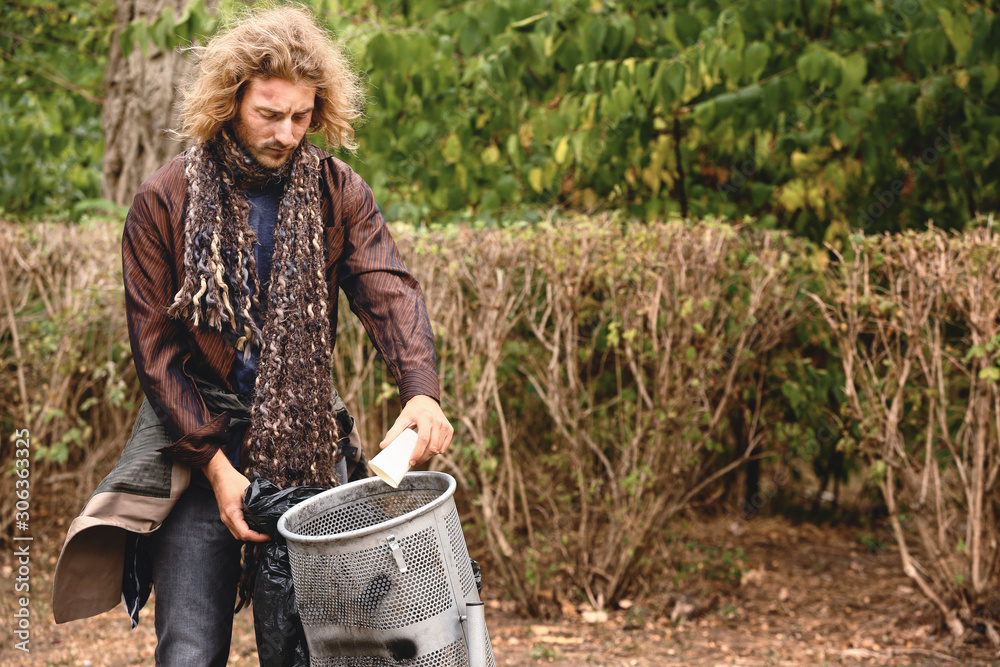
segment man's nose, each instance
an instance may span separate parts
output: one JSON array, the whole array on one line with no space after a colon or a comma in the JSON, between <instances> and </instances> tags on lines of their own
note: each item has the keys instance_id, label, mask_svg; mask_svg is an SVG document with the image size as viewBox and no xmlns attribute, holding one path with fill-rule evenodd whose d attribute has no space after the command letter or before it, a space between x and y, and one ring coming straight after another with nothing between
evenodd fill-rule
<instances>
[{"instance_id":1,"label":"man's nose","mask_svg":"<svg viewBox=\"0 0 1000 667\"><path fill-rule=\"evenodd\" d=\"M293 145L295 141L293 130L293 125L290 117L282 120L278 123L275 133L275 140L277 141L283 146L287 147Z\"/></svg>"}]
</instances>

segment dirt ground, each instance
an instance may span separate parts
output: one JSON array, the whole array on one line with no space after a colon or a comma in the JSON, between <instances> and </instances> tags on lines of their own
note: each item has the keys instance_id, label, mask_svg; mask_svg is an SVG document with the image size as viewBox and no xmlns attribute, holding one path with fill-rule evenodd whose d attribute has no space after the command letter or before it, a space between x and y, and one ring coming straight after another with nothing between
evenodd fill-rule
<instances>
[{"instance_id":1,"label":"dirt ground","mask_svg":"<svg viewBox=\"0 0 1000 667\"><path fill-rule=\"evenodd\" d=\"M1000 665L996 650L987 648L975 632L957 642L940 632L931 609L900 572L894 551L870 554L861 543L859 531L845 528L823 528L770 518L737 524L727 520L689 521L680 531L676 575L658 584L648 599L602 613L566 608L562 619L542 621L518 617L500 591L490 590L486 571L487 619L497 665L568 665L720 667L724 665L776 666L869 665ZM30 654L14 649L15 571L11 548L0 557L0 577L6 590L0 593L0 608L6 629L0 645L0 666L61 665L86 666L152 665L155 642L151 602L143 611L139 628L132 632L122 606L98 617L57 626L51 620L51 574L64 531L64 520L57 520L34 542L29 607L31 617ZM237 616L230 666L257 665L251 615L245 611Z\"/></svg>"}]
</instances>

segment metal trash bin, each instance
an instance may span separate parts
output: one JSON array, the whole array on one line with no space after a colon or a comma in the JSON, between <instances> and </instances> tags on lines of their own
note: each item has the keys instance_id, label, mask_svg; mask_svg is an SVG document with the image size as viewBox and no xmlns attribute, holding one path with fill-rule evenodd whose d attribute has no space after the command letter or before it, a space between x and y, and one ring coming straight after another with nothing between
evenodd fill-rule
<instances>
[{"instance_id":1,"label":"metal trash bin","mask_svg":"<svg viewBox=\"0 0 1000 667\"><path fill-rule=\"evenodd\" d=\"M403 665L416 667L495 666L470 559L453 496L457 485L451 475L435 472L414 472L406 476L396 490L375 477L325 491L288 510L278 521L278 531L287 541L296 601L310 653L310 667L384 667Z\"/></svg>"}]
</instances>

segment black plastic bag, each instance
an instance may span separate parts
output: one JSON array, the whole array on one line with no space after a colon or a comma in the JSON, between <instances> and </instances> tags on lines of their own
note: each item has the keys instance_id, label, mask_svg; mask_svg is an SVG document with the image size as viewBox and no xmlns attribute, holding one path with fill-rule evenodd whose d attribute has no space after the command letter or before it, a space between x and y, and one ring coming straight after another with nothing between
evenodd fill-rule
<instances>
[{"instance_id":1,"label":"black plastic bag","mask_svg":"<svg viewBox=\"0 0 1000 667\"><path fill-rule=\"evenodd\" d=\"M251 529L269 535L272 541L247 546L247 554L253 553L255 557L247 557L247 563L254 571L244 573L244 577L251 576L254 623L259 663L261 667L309 667L308 649L295 599L286 542L277 531L278 520L288 509L326 489L310 487L293 487L282 490L266 480L254 480L244 495L244 516Z\"/></svg>"},{"instance_id":2,"label":"black plastic bag","mask_svg":"<svg viewBox=\"0 0 1000 667\"><path fill-rule=\"evenodd\" d=\"M482 582L482 575L481 568L478 562L474 559L470 559L475 583L477 590L477 594L481 595L483 587Z\"/></svg>"}]
</instances>

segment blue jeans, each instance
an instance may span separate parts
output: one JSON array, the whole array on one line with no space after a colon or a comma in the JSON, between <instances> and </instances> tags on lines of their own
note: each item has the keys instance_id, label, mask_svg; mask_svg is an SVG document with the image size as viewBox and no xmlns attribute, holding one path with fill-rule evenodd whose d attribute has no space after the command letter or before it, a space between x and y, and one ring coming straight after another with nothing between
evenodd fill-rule
<instances>
[{"instance_id":1,"label":"blue jeans","mask_svg":"<svg viewBox=\"0 0 1000 667\"><path fill-rule=\"evenodd\" d=\"M200 486L192 478L192 484L184 493L161 527L149 536L149 549L153 567L153 583L155 596L156 664L171 667L225 667L230 649L236 593L240 570L240 544L222 522L213 492Z\"/></svg>"}]
</instances>

